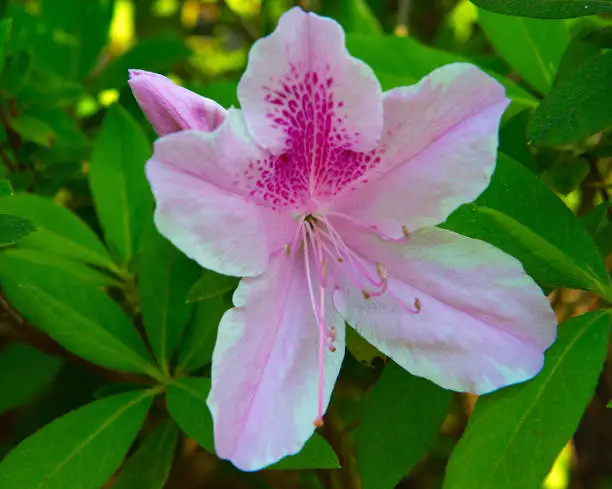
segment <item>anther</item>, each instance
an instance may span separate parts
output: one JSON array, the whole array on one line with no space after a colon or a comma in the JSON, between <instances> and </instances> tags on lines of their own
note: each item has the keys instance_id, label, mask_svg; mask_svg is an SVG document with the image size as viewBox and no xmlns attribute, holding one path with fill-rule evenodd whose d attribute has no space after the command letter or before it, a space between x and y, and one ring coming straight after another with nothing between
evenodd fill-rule
<instances>
[{"instance_id":1,"label":"anther","mask_svg":"<svg viewBox=\"0 0 612 489\"><path fill-rule=\"evenodd\" d=\"M337 257L337 261L340 263L342 263L344 261L342 257Z\"/></svg>"},{"instance_id":2,"label":"anther","mask_svg":"<svg viewBox=\"0 0 612 489\"><path fill-rule=\"evenodd\" d=\"M416 310L417 313L420 313L422 307L421 302L419 298L415 298L414 302L414 306Z\"/></svg>"},{"instance_id":3,"label":"anther","mask_svg":"<svg viewBox=\"0 0 612 489\"><path fill-rule=\"evenodd\" d=\"M376 268L378 276L384 281L388 280L388 275L385 268L383 264L379 262L376 263Z\"/></svg>"},{"instance_id":4,"label":"anther","mask_svg":"<svg viewBox=\"0 0 612 489\"><path fill-rule=\"evenodd\" d=\"M284 247L285 253L288 257L291 253L291 245L289 244L285 244Z\"/></svg>"},{"instance_id":5,"label":"anther","mask_svg":"<svg viewBox=\"0 0 612 489\"><path fill-rule=\"evenodd\" d=\"M410 236L410 234L406 226L404 224L402 227L402 231L405 238L409 238Z\"/></svg>"},{"instance_id":6,"label":"anther","mask_svg":"<svg viewBox=\"0 0 612 489\"><path fill-rule=\"evenodd\" d=\"M371 297L370 293L365 289L361 292L363 292L363 295L364 299L369 300Z\"/></svg>"},{"instance_id":7,"label":"anther","mask_svg":"<svg viewBox=\"0 0 612 489\"><path fill-rule=\"evenodd\" d=\"M320 428L324 426L324 422L322 418L323 417L317 417L314 422L314 426L318 428Z\"/></svg>"}]
</instances>

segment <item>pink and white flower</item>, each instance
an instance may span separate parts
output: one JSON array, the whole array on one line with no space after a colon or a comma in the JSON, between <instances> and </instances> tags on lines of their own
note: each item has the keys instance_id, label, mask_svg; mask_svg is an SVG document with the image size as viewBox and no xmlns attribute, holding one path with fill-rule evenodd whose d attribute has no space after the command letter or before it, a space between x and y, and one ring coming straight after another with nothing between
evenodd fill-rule
<instances>
[{"instance_id":1,"label":"pink and white flower","mask_svg":"<svg viewBox=\"0 0 612 489\"><path fill-rule=\"evenodd\" d=\"M555 339L556 321L548 301L517 260L488 244L435 227L460 205L473 200L486 188L495 165L499 120L508 103L503 86L470 64L452 64L436 70L416 85L383 92L371 68L347 54L342 28L334 21L294 8L283 15L275 32L254 44L238 91L241 109L227 109L174 85L162 76L139 71L132 72L130 83L146 115L161 136L146 169L157 203L155 218L158 229L189 257L219 273L244 277L234 296L234 306L221 320L212 366L212 389L207 402L214 419L216 452L243 470L257 470L299 451L322 420L341 366L345 347L345 322L405 369L449 389L480 394L529 379L541 369L544 352Z\"/></svg>"}]
</instances>

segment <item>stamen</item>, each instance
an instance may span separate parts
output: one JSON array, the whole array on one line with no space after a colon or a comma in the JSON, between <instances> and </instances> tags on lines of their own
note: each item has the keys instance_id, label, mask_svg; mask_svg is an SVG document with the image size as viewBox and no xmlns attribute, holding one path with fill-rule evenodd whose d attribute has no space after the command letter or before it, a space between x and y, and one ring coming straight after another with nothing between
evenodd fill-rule
<instances>
[{"instance_id":1,"label":"stamen","mask_svg":"<svg viewBox=\"0 0 612 489\"><path fill-rule=\"evenodd\" d=\"M406 226L402 226L403 237L397 238L392 237L386 234L381 231L375 226L369 226L365 224L359 220L345 214L334 212L329 212L327 215L335 216L348 221L362 228L374 233L384 240L387 241L401 243L406 242L409 237L409 234Z\"/></svg>"},{"instance_id":2,"label":"stamen","mask_svg":"<svg viewBox=\"0 0 612 489\"><path fill-rule=\"evenodd\" d=\"M333 352L335 348L330 342L331 332L328 333L325 321L325 282L327 274L327 263L323 255L323 245L321 237L318 233L318 228L311 220L303 223L301 227L304 244L304 252L305 266L309 291L315 319L319 327L318 383L317 417L314 421L315 426L319 427L323 426L324 380L324 357L326 348ZM308 248L312 244L314 257L317 263L317 272L319 276L319 304L317 305L315 300L310 268L310 256ZM309 233L307 229L308 225L311 228ZM335 338L335 329L333 335Z\"/></svg>"}]
</instances>

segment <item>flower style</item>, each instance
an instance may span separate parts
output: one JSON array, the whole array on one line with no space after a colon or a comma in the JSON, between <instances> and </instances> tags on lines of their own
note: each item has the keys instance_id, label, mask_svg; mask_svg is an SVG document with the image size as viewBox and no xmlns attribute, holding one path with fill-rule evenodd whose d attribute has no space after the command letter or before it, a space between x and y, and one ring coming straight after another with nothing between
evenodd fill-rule
<instances>
[{"instance_id":1,"label":"flower style","mask_svg":"<svg viewBox=\"0 0 612 489\"><path fill-rule=\"evenodd\" d=\"M161 233L202 266L224 274L244 277L233 297L234 306L221 320L212 365L212 388L207 402L214 420L216 453L244 470L257 470L299 451L322 420L344 357L345 322L405 369L449 389L480 394L532 378L542 367L543 353L554 340L557 322L548 302L518 261L489 244L434 227L462 203L472 201L487 187L496 159L498 124L508 102L502 86L471 64L451 64L433 72L418 84L383 92L371 69L346 51L343 31L335 21L294 8L283 15L274 33L254 44L238 90L241 109L224 110L215 103L179 87L160 75L133 70L129 83L145 113L160 136L146 170L156 199L155 221Z\"/></svg>"}]
</instances>

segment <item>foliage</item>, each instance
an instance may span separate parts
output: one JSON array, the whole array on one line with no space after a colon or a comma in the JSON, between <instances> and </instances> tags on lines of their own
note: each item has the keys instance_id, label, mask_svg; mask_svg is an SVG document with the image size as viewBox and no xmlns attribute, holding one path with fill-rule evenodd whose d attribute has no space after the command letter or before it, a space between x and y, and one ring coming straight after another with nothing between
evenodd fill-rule
<instances>
[{"instance_id":1,"label":"foliage","mask_svg":"<svg viewBox=\"0 0 612 489\"><path fill-rule=\"evenodd\" d=\"M490 0L423 2L366 0L301 2L337 20L346 29L348 51L371 65L385 89L412 84L437 67L455 61L473 62L502 82L512 102L503 119L497 167L488 189L478 199L457 209L441 227L489 242L517 258L550 298L561 322L558 341L548 350L544 369L534 380L480 397L453 394L405 372L353 333L326 422L300 452L259 473L244 474L215 457L212 419L204 401L210 389L210 365L219 322L239 281L201 268L158 233L153 222L153 198L143 170L155 137L128 88L128 68L159 71L225 106L237 105L236 88L251 43L271 31L290 1L108 0L0 0L0 434L0 488L5 489L146 489L214 487L391 489L395 487L494 488L540 488L559 453L580 428L608 403L610 372L605 367L611 320L612 184L612 19L612 0ZM591 452L589 444L577 444L577 464ZM595 472L599 488L612 481Z\"/></svg>"}]
</instances>

